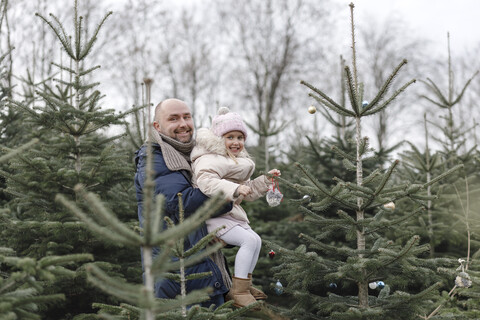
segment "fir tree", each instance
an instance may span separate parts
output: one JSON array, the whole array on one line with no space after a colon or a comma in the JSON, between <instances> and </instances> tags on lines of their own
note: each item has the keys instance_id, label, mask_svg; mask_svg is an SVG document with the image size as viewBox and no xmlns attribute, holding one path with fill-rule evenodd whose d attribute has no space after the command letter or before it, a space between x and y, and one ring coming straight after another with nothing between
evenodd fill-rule
<instances>
[{"instance_id":1,"label":"fir tree","mask_svg":"<svg viewBox=\"0 0 480 320\"><path fill-rule=\"evenodd\" d=\"M343 180L335 176L336 183L330 188L326 186L300 164L298 166L308 180L305 184L295 184L284 181L301 194L310 196L301 207L306 216L306 221L318 228L313 234L301 233L300 236L305 243L294 250L289 250L275 245L282 263L274 269L278 278L286 282L285 293L295 296L296 305L285 313L299 319L319 319L323 317L338 319L407 319L426 313L439 286L435 268L442 265L442 261L430 261L421 256L428 251L428 245L421 245L419 236L415 235L403 243L388 239L385 234L388 229L397 228L408 219L417 216L423 212L426 202L434 198L425 195L424 190L457 169L456 167L433 178L427 183L420 184L392 181L398 161L394 161L387 170L376 169L366 175L363 164L372 154L367 137L362 137L362 118L373 115L383 110L415 80L411 80L395 91L390 97L385 97L396 75L407 61L403 60L391 74L375 97L367 104L363 96L363 86L358 80L356 64L356 52L352 2L351 9L352 43L352 69L345 67L346 89L349 98L350 108L341 105L320 90L305 82L301 82L311 90L310 96L323 106L355 122L355 156L339 149L333 149L343 160L344 169L356 172L353 181ZM402 200L415 204L412 210L404 215L394 215L396 203ZM325 216L325 212L333 207L336 211L336 217Z\"/></svg>"},{"instance_id":2,"label":"fir tree","mask_svg":"<svg viewBox=\"0 0 480 320\"><path fill-rule=\"evenodd\" d=\"M61 278L72 277L75 273L62 266L73 263L92 259L91 255L87 254L81 254L62 256L52 256L36 259L25 257L18 257L13 249L5 247L0 247L0 317L3 319L42 319L38 314L39 309L53 302L61 301L65 298L63 294L43 294L43 287L45 282L49 282L56 278ZM0 164L22 152L30 148L39 141L33 140L32 141L14 150L8 150L10 151L0 157ZM0 209L0 217L9 214L9 209Z\"/></svg>"},{"instance_id":3,"label":"fir tree","mask_svg":"<svg viewBox=\"0 0 480 320\"><path fill-rule=\"evenodd\" d=\"M444 125L433 122L430 123L438 128L444 135L439 139L433 136L433 139L439 142L443 149L442 155L447 159L449 168L456 165L458 160L463 161L469 157L475 150L475 146L465 152L461 150L467 148L466 142L466 134L473 129L468 127L464 124L456 125L453 114L453 108L459 105L468 87L474 78L478 75L479 71L476 71L471 78L467 80L458 94L455 92L451 58L449 33L447 34L448 46L448 88L445 93L441 91L439 85L429 78L423 82L434 96L433 98L424 94L422 97L441 110L447 110L448 114L439 116L444 120ZM463 154L462 158L459 154Z\"/></svg>"},{"instance_id":4,"label":"fir tree","mask_svg":"<svg viewBox=\"0 0 480 320\"><path fill-rule=\"evenodd\" d=\"M463 123L458 124L453 115L453 108L459 108L466 90L478 71L464 84L460 92L456 95L454 85L450 49L450 40L447 34L448 46L448 89L446 93L441 93L440 86L430 79L424 82L430 90L434 97L423 96L442 112L446 110L446 114L439 115L444 120L443 125L431 122L443 134L431 137L441 144L442 149L432 156L428 147L429 134L425 123L426 139L426 149L423 154L415 148L405 154L405 162L408 167L404 172L416 173L415 181L428 181L433 173L450 168L459 163L463 164L463 168L450 176L441 184L430 192L439 194L440 198L435 204L428 202L428 221L420 221L422 225L427 226L431 247L431 255L436 257L443 256L451 258L450 266L438 269L445 277L442 298L437 307L423 317L425 319L435 319L478 318L480 314L477 302L480 292L475 284L479 282L479 268L478 261L480 244L476 235L478 231L478 215L475 210L477 202L480 183L478 175L478 151L476 145L468 149L467 144L467 136L473 128L466 127Z\"/></svg>"},{"instance_id":5,"label":"fir tree","mask_svg":"<svg viewBox=\"0 0 480 320\"><path fill-rule=\"evenodd\" d=\"M103 109L100 105L102 94L94 88L99 84L91 81L98 66L88 67L86 59L96 41L100 30L111 12L102 19L90 37L86 38L84 32L84 20L78 13L76 0L74 6L73 32L69 34L57 17L51 14L52 21L37 13L37 17L50 27L70 61L52 64L60 71L52 81L41 82L41 87L34 93L42 100L33 104L31 97L26 96L24 101L9 100L9 105L24 113L26 122L33 128L27 138L36 138L40 141L35 146L11 158L9 169L0 172L7 181L6 191L12 197L9 216L2 220L2 243L12 248L20 255L35 259L50 256L78 253L93 253L98 266L110 274L125 275L140 280L140 257L138 252L122 248L112 251L101 242L94 239L89 231L54 200L56 194L61 193L73 201L76 197L74 186L79 184L102 197L110 206L115 207L121 219L132 226L137 224L134 194L131 181L134 170L133 165L125 155L117 150L114 143L120 136L107 136L101 131L112 125L124 123L125 113L117 115L113 109ZM45 284L46 293L64 292L67 301L42 314L46 318L71 318L77 314L90 311L92 301L106 302L112 299L85 282L86 271L77 264L72 264L68 267L76 271L76 277L69 280L57 279Z\"/></svg>"}]
</instances>

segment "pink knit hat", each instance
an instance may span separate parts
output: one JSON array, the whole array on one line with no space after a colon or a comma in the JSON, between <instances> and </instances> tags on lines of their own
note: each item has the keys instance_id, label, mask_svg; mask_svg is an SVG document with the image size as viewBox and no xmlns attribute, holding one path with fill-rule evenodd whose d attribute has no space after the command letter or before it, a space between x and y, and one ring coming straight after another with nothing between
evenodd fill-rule
<instances>
[{"instance_id":1,"label":"pink knit hat","mask_svg":"<svg viewBox=\"0 0 480 320\"><path fill-rule=\"evenodd\" d=\"M225 107L221 107L218 111L216 116L213 118L212 122L211 131L216 135L220 137L229 132L234 131L239 131L243 133L246 141L247 136L247 132L246 127L240 115L234 112L230 112L229 108Z\"/></svg>"}]
</instances>

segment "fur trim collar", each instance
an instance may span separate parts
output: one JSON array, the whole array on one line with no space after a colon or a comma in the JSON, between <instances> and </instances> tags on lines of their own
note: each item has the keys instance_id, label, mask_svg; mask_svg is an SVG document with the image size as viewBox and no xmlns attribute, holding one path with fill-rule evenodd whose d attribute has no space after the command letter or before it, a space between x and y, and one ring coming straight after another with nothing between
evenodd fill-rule
<instances>
[{"instance_id":1,"label":"fur trim collar","mask_svg":"<svg viewBox=\"0 0 480 320\"><path fill-rule=\"evenodd\" d=\"M201 128L197 130L196 137L196 143L194 148L191 154L191 160L194 161L199 157L205 154L215 154L224 156L229 157L227 150L225 146L224 139L215 135L212 131L206 128ZM249 156L245 148L239 153L238 157L249 158Z\"/></svg>"}]
</instances>

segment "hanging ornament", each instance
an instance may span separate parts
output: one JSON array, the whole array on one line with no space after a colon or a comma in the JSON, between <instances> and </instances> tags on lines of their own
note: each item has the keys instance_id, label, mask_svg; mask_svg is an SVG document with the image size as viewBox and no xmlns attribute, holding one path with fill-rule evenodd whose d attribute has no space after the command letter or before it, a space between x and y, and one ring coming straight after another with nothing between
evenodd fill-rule
<instances>
[{"instance_id":1,"label":"hanging ornament","mask_svg":"<svg viewBox=\"0 0 480 320\"><path fill-rule=\"evenodd\" d=\"M467 288L471 286L473 284L469 275L465 270L465 265L464 267L465 260L460 258L459 257L458 261L461 265L456 269L457 271L461 270L461 272L457 275L455 279L455 283L457 287Z\"/></svg>"},{"instance_id":2,"label":"hanging ornament","mask_svg":"<svg viewBox=\"0 0 480 320\"><path fill-rule=\"evenodd\" d=\"M393 202L389 202L387 203L386 203L382 206L386 209L393 210L395 210L395 203Z\"/></svg>"},{"instance_id":3,"label":"hanging ornament","mask_svg":"<svg viewBox=\"0 0 480 320\"><path fill-rule=\"evenodd\" d=\"M270 250L268 254L270 259L273 259L274 258L276 253L275 252L274 250Z\"/></svg>"},{"instance_id":4,"label":"hanging ornament","mask_svg":"<svg viewBox=\"0 0 480 320\"><path fill-rule=\"evenodd\" d=\"M280 191L279 189L278 180L272 177L272 184L271 188L267 191L266 195L266 199L269 205L269 206L274 207L279 205L283 199L283 195Z\"/></svg>"},{"instance_id":5,"label":"hanging ornament","mask_svg":"<svg viewBox=\"0 0 480 320\"><path fill-rule=\"evenodd\" d=\"M309 200L310 198L310 196L308 195L304 195L302 199L305 200Z\"/></svg>"},{"instance_id":6,"label":"hanging ornament","mask_svg":"<svg viewBox=\"0 0 480 320\"><path fill-rule=\"evenodd\" d=\"M337 288L337 284L332 282L332 283L329 284L329 288L333 290L335 290Z\"/></svg>"},{"instance_id":7,"label":"hanging ornament","mask_svg":"<svg viewBox=\"0 0 480 320\"><path fill-rule=\"evenodd\" d=\"M373 290L377 288L377 283L375 282L370 282L369 284L369 288Z\"/></svg>"},{"instance_id":8,"label":"hanging ornament","mask_svg":"<svg viewBox=\"0 0 480 320\"><path fill-rule=\"evenodd\" d=\"M268 190L266 195L266 199L269 205L269 206L273 207L278 206L281 202L283 198L283 194L277 189L272 189Z\"/></svg>"},{"instance_id":9,"label":"hanging ornament","mask_svg":"<svg viewBox=\"0 0 480 320\"><path fill-rule=\"evenodd\" d=\"M277 295L281 295L283 292L283 286L279 280L276 281L278 282L276 282L274 290Z\"/></svg>"},{"instance_id":10,"label":"hanging ornament","mask_svg":"<svg viewBox=\"0 0 480 320\"><path fill-rule=\"evenodd\" d=\"M383 289L385 287L385 283L382 281L377 281L376 283L378 288L381 289Z\"/></svg>"},{"instance_id":11,"label":"hanging ornament","mask_svg":"<svg viewBox=\"0 0 480 320\"><path fill-rule=\"evenodd\" d=\"M312 105L308 107L308 111L310 114L314 114L316 111L316 107Z\"/></svg>"},{"instance_id":12,"label":"hanging ornament","mask_svg":"<svg viewBox=\"0 0 480 320\"><path fill-rule=\"evenodd\" d=\"M461 287L466 288L470 287L472 284L472 282L468 273L464 272L460 272L455 279L455 283L457 287Z\"/></svg>"},{"instance_id":13,"label":"hanging ornament","mask_svg":"<svg viewBox=\"0 0 480 320\"><path fill-rule=\"evenodd\" d=\"M364 109L367 105L368 107L369 102L365 100L363 101L362 102L362 106Z\"/></svg>"}]
</instances>

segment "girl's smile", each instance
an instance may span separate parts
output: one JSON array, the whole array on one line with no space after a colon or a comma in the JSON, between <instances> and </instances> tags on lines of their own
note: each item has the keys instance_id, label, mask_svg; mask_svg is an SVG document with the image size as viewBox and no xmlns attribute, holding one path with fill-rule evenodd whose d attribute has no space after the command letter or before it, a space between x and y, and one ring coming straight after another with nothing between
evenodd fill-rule
<instances>
[{"instance_id":1,"label":"girl's smile","mask_svg":"<svg viewBox=\"0 0 480 320\"><path fill-rule=\"evenodd\" d=\"M244 148L245 139L243 133L239 131L232 131L223 135L225 141L225 145L227 149L232 155L237 156Z\"/></svg>"}]
</instances>

